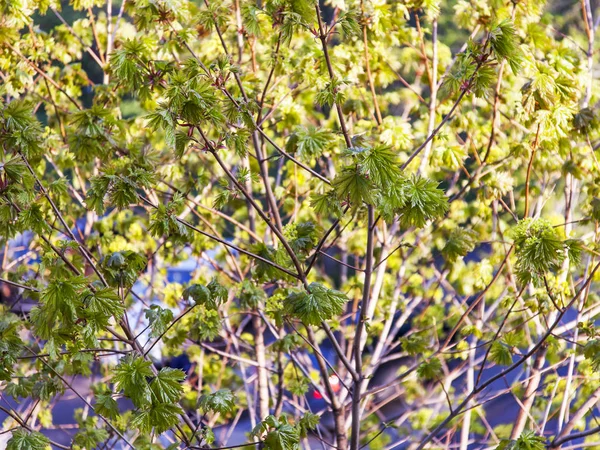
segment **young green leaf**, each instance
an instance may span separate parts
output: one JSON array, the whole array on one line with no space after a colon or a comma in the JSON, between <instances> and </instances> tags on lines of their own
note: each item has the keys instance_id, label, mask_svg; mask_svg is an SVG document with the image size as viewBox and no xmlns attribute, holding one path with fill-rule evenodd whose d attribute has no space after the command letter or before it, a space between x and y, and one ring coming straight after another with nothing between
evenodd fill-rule
<instances>
[{"instance_id":1,"label":"young green leaf","mask_svg":"<svg viewBox=\"0 0 600 450\"><path fill-rule=\"evenodd\" d=\"M166 367L161 369L154 379L151 381L150 386L153 403L173 403L178 402L183 391L182 383L185 378L185 374L182 370Z\"/></svg>"},{"instance_id":2,"label":"young green leaf","mask_svg":"<svg viewBox=\"0 0 600 450\"><path fill-rule=\"evenodd\" d=\"M326 287L318 283L314 282L309 285L310 294L304 291L290 294L284 301L284 307L287 313L301 320L307 324L314 325L318 325L323 321L328 320L342 313L345 305L348 300L346 296L340 292Z\"/></svg>"},{"instance_id":3,"label":"young green leaf","mask_svg":"<svg viewBox=\"0 0 600 450\"><path fill-rule=\"evenodd\" d=\"M138 356L138 358L127 354L120 362L115 369L115 374L112 380L115 384L117 390L123 390L126 396L130 398L137 407L141 407L151 403L151 391L148 383L147 378L152 376L151 363Z\"/></svg>"},{"instance_id":4,"label":"young green leaf","mask_svg":"<svg viewBox=\"0 0 600 450\"><path fill-rule=\"evenodd\" d=\"M50 441L47 437L40 433L35 431L29 431L24 428L20 428L12 431L12 436L8 441L6 445L6 450L45 450L50 448Z\"/></svg>"},{"instance_id":5,"label":"young green leaf","mask_svg":"<svg viewBox=\"0 0 600 450\"><path fill-rule=\"evenodd\" d=\"M222 389L210 394L201 396L199 402L200 407L205 413L209 411L216 412L225 415L233 412L236 407L234 394L228 389Z\"/></svg>"}]
</instances>

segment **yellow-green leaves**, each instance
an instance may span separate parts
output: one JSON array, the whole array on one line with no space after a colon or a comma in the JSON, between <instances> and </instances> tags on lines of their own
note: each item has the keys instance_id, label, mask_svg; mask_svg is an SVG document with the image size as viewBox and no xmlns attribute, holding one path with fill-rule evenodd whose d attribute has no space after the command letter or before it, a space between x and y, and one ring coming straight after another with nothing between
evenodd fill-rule
<instances>
[{"instance_id":1,"label":"yellow-green leaves","mask_svg":"<svg viewBox=\"0 0 600 450\"><path fill-rule=\"evenodd\" d=\"M473 230L457 228L450 233L442 250L442 255L450 262L454 262L460 257L464 256L475 248L476 240L476 234Z\"/></svg>"},{"instance_id":2,"label":"yellow-green leaves","mask_svg":"<svg viewBox=\"0 0 600 450\"><path fill-rule=\"evenodd\" d=\"M530 281L537 282L548 272L559 270L567 255L574 258L576 264L581 250L579 241L572 240L562 241L558 235L557 229L551 226L549 222L543 219L524 219L513 230L513 234L516 250L517 261L515 268L520 281L525 283Z\"/></svg>"},{"instance_id":3,"label":"yellow-green leaves","mask_svg":"<svg viewBox=\"0 0 600 450\"><path fill-rule=\"evenodd\" d=\"M522 58L522 53L518 44L518 37L513 23L509 20L503 20L492 28L488 36L490 46L495 55L498 60L506 60L515 74L517 73L521 66Z\"/></svg>"},{"instance_id":4,"label":"yellow-green leaves","mask_svg":"<svg viewBox=\"0 0 600 450\"><path fill-rule=\"evenodd\" d=\"M321 156L324 151L328 149L335 140L334 136L330 131L313 127L299 127L290 137L286 145L286 150L290 153L297 153L301 160L309 161L313 158L317 158Z\"/></svg>"},{"instance_id":5,"label":"yellow-green leaves","mask_svg":"<svg viewBox=\"0 0 600 450\"><path fill-rule=\"evenodd\" d=\"M404 198L404 205L399 211L400 221L405 226L411 226L422 227L430 220L443 216L448 209L448 203L443 191L437 187L437 183L422 177L412 177L406 181L402 194Z\"/></svg>"},{"instance_id":6,"label":"yellow-green leaves","mask_svg":"<svg viewBox=\"0 0 600 450\"><path fill-rule=\"evenodd\" d=\"M374 187L371 180L358 169L355 167L347 167L333 180L333 186L339 199L344 202L348 202L354 206L360 206L364 202L370 204L374 203L375 197Z\"/></svg>"},{"instance_id":7,"label":"yellow-green leaves","mask_svg":"<svg viewBox=\"0 0 600 450\"><path fill-rule=\"evenodd\" d=\"M490 350L489 357L491 361L499 365L507 366L512 364L512 355L509 348L501 342L497 341L492 343Z\"/></svg>"}]
</instances>

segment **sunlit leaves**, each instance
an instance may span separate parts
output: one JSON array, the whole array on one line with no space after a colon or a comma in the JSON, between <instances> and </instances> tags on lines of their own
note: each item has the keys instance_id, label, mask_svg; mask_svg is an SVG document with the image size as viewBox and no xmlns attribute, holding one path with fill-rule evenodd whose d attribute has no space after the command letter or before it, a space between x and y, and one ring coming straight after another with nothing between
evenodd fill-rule
<instances>
[{"instance_id":1,"label":"sunlit leaves","mask_svg":"<svg viewBox=\"0 0 600 450\"><path fill-rule=\"evenodd\" d=\"M547 448L545 438L541 436L537 436L532 430L526 430L521 433L518 439L514 440L502 439L496 449L497 450L543 450Z\"/></svg>"},{"instance_id":2,"label":"sunlit leaves","mask_svg":"<svg viewBox=\"0 0 600 450\"><path fill-rule=\"evenodd\" d=\"M360 206L362 202L373 203L375 198L374 196L373 183L368 177L355 168L350 167L343 170L333 181L333 185L336 193L339 199L350 203L355 206Z\"/></svg>"},{"instance_id":3,"label":"sunlit leaves","mask_svg":"<svg viewBox=\"0 0 600 450\"><path fill-rule=\"evenodd\" d=\"M57 279L52 281L42 292L40 296L41 306L33 318L34 323L38 332L41 336L48 339L58 320L65 326L72 326L77 319L77 309L81 303L81 292L87 283L83 277L72 277L67 279Z\"/></svg>"},{"instance_id":4,"label":"sunlit leaves","mask_svg":"<svg viewBox=\"0 0 600 450\"><path fill-rule=\"evenodd\" d=\"M555 228L552 227L548 221L541 219L525 219L518 224L513 230L513 234L516 250L517 262L515 266L516 272L521 282L537 281L549 271L554 271L559 270L566 256L567 246L559 237ZM575 254L579 253L575 250Z\"/></svg>"},{"instance_id":5,"label":"sunlit leaves","mask_svg":"<svg viewBox=\"0 0 600 450\"><path fill-rule=\"evenodd\" d=\"M158 305L151 305L150 308L145 310L145 315L150 323L151 330L150 337L156 337L161 336L167 329L171 323L173 319L173 313L170 309L162 308Z\"/></svg>"},{"instance_id":6,"label":"sunlit leaves","mask_svg":"<svg viewBox=\"0 0 600 450\"><path fill-rule=\"evenodd\" d=\"M586 56L571 39L555 34L537 4L518 5L510 22L511 6L459 0L455 8L440 8L439 0L392 2L329 1L323 5L323 32L316 21L317 0L281 0L192 3L182 0L127 2L109 37L105 12L90 10L86 19L48 29L37 18L49 2L35 0L30 5L10 4L3 11L17 32L0 27L2 82L0 89L0 235L8 241L3 276L33 289L18 289L16 307L38 304L20 320L5 313L0 321L0 372L7 395L51 401L65 386L24 349L22 340L64 375L78 375L97 365L108 385L95 390L94 409L134 436L136 448L160 444L156 434L181 423L182 408L192 416L208 386L226 390L203 396L194 443L223 445L210 430L260 404L254 366L244 374L237 365L261 355L255 318L265 326L267 386L293 418L263 416L256 438L264 448L294 450L318 423L318 416L296 411L290 397L324 391L325 372L317 376L313 349L289 326L301 322L312 328L330 320L347 355L357 323L353 314L361 298L368 231L375 236L372 315L365 333L365 375L379 363L368 355L383 344L381 360L418 356L418 377L405 378L403 387L418 406L424 381L442 379L454 353L466 358L471 339L460 339L455 350L439 348L472 298L485 290L485 327L475 320L479 307L465 316L461 336L482 340L504 320L515 283L537 282L524 290L496 342L489 341L489 364L505 366L548 325L541 320L552 310L552 299L564 307L586 272L575 265L595 246L592 219L600 219L595 154L599 129L593 109L597 86L584 93L589 77ZM528 185L530 213L562 224L565 174L577 177L572 194L572 227L517 225L516 237L505 228L522 215L524 185ZM185 389L184 373L174 369L155 370L141 355L151 347L163 357L187 357L201 376L204 390ZM429 167L404 164L423 142L430 117L436 130ZM371 416L382 396L367 398L360 446L381 447ZM81 420L74 446L94 447L108 427ZM57 213L34 182L20 154L25 155L76 238L71 239ZM410 426L420 432L440 421L424 409L408 411ZM585 346L582 370L597 369L595 343ZM547 352L550 363L558 362L568 346ZM377 223L367 231L366 208L373 209ZM96 0L74 0L83 15ZM515 238L515 255L505 260L508 239ZM329 351L322 331L315 330L317 343ZM433 17L438 19L437 45L433 46ZM292 159L273 151L274 145L286 148ZM342 144L342 118L351 144ZM218 244L202 233L205 228L220 238ZM307 271L299 280L283 271ZM433 66L440 92L432 89ZM239 388L250 381L250 398ZM319 37L329 47L326 61ZM584 336L597 337L591 324ZM97 67L90 52L104 60ZM429 383L439 398L439 383ZM540 417L537 402L530 415ZM593 288L585 306L595 301ZM15 292L2 284L2 294ZM214 159L220 155L226 172ZM248 199L235 184L246 187Z\"/></svg>"},{"instance_id":7,"label":"sunlit leaves","mask_svg":"<svg viewBox=\"0 0 600 450\"><path fill-rule=\"evenodd\" d=\"M310 293L304 291L291 293L284 301L284 306L287 313L301 320L307 324L314 325L318 325L323 321L328 320L342 313L344 306L348 300L346 296L340 292L326 287L318 283L311 283L309 286Z\"/></svg>"},{"instance_id":8,"label":"sunlit leaves","mask_svg":"<svg viewBox=\"0 0 600 450\"><path fill-rule=\"evenodd\" d=\"M131 425L137 428L141 431L147 433L153 429L159 434L164 432L175 426L179 422L181 413L183 415L183 410L179 405L171 403L158 403L140 409L132 418Z\"/></svg>"},{"instance_id":9,"label":"sunlit leaves","mask_svg":"<svg viewBox=\"0 0 600 450\"><path fill-rule=\"evenodd\" d=\"M286 228L286 232L290 245L295 252L300 253L305 253L312 249L317 243L319 239L318 236L318 230L316 226L313 222L301 222L296 224L291 224Z\"/></svg>"},{"instance_id":10,"label":"sunlit leaves","mask_svg":"<svg viewBox=\"0 0 600 450\"><path fill-rule=\"evenodd\" d=\"M143 42L136 40L126 40L123 44L122 48L116 50L110 57L110 68L120 82L127 86L131 90L136 91L144 84L146 74L144 69L145 61L145 56L147 49Z\"/></svg>"},{"instance_id":11,"label":"sunlit leaves","mask_svg":"<svg viewBox=\"0 0 600 450\"><path fill-rule=\"evenodd\" d=\"M469 252L473 250L477 241L476 238L476 233L472 230L457 228L450 233L442 250L443 256L450 262L456 261L459 257L463 257Z\"/></svg>"},{"instance_id":12,"label":"sunlit leaves","mask_svg":"<svg viewBox=\"0 0 600 450\"><path fill-rule=\"evenodd\" d=\"M269 261L271 261L285 268L290 265L289 260L281 249L277 250L272 247L261 242L252 245L252 252ZM272 265L260 260L256 260L253 273L257 280L263 280L284 279L288 278L288 275Z\"/></svg>"},{"instance_id":13,"label":"sunlit leaves","mask_svg":"<svg viewBox=\"0 0 600 450\"><path fill-rule=\"evenodd\" d=\"M299 429L293 426L287 421L285 417L279 419L274 416L270 415L257 425L252 432L253 435L259 437L263 436L262 441L266 450L295 450L299 448L300 438L300 433Z\"/></svg>"},{"instance_id":14,"label":"sunlit leaves","mask_svg":"<svg viewBox=\"0 0 600 450\"><path fill-rule=\"evenodd\" d=\"M73 439L73 443L75 448L91 449L96 448L100 444L108 440L109 434L107 430L98 426L98 417L88 417L84 420L79 420L79 428Z\"/></svg>"},{"instance_id":15,"label":"sunlit leaves","mask_svg":"<svg viewBox=\"0 0 600 450\"><path fill-rule=\"evenodd\" d=\"M6 445L6 450L45 450L50 447L50 442L48 438L42 434L36 431L29 431L24 428L20 428L12 431L12 436L8 441Z\"/></svg>"},{"instance_id":16,"label":"sunlit leaves","mask_svg":"<svg viewBox=\"0 0 600 450\"><path fill-rule=\"evenodd\" d=\"M504 20L493 27L488 36L490 46L496 57L500 60L506 59L511 68L513 73L517 73L521 66L522 54L517 41L518 37L513 23L509 20Z\"/></svg>"},{"instance_id":17,"label":"sunlit leaves","mask_svg":"<svg viewBox=\"0 0 600 450\"><path fill-rule=\"evenodd\" d=\"M360 23L360 18L355 11L350 10L345 12L341 14L338 20L339 25L340 25L345 36L350 37L354 36L359 35L361 31Z\"/></svg>"},{"instance_id":18,"label":"sunlit leaves","mask_svg":"<svg viewBox=\"0 0 600 450\"><path fill-rule=\"evenodd\" d=\"M320 129L313 127L300 127L290 137L286 145L286 150L290 153L297 153L300 158L304 160L308 160L320 157L325 150L334 142L334 136L327 130Z\"/></svg>"},{"instance_id":19,"label":"sunlit leaves","mask_svg":"<svg viewBox=\"0 0 600 450\"><path fill-rule=\"evenodd\" d=\"M389 186L402 182L401 172L394 153L391 148L383 146L378 146L361 151L353 152L363 173L371 179L381 189L386 190Z\"/></svg>"},{"instance_id":20,"label":"sunlit leaves","mask_svg":"<svg viewBox=\"0 0 600 450\"><path fill-rule=\"evenodd\" d=\"M401 344L404 351L405 351L410 355L416 355L425 351L428 349L428 343L424 337L420 335L415 333L400 339Z\"/></svg>"},{"instance_id":21,"label":"sunlit leaves","mask_svg":"<svg viewBox=\"0 0 600 450\"><path fill-rule=\"evenodd\" d=\"M183 198L178 194L174 196L173 200L166 205L162 204L157 205L157 208L152 211L150 219L150 232L157 237L169 236L176 241L189 241L191 233L188 227L178 219L177 214L183 209L184 203Z\"/></svg>"},{"instance_id":22,"label":"sunlit leaves","mask_svg":"<svg viewBox=\"0 0 600 450\"><path fill-rule=\"evenodd\" d=\"M305 438L311 430L314 430L318 426L320 419L318 415L307 412L300 419L297 424L297 426L301 438Z\"/></svg>"},{"instance_id":23,"label":"sunlit leaves","mask_svg":"<svg viewBox=\"0 0 600 450\"><path fill-rule=\"evenodd\" d=\"M132 425L144 432L148 432L154 428L159 433L166 431L178 422L178 416L184 412L177 403L183 390L181 383L186 376L180 369L164 368L152 379L153 373L151 369L151 362L145 360L141 357L125 356L115 370L113 381L117 389L122 389L140 410L133 416Z\"/></svg>"},{"instance_id":24,"label":"sunlit leaves","mask_svg":"<svg viewBox=\"0 0 600 450\"><path fill-rule=\"evenodd\" d=\"M2 111L0 123L0 143L5 144L6 148L10 148L21 151L28 157L40 155L41 147L41 126L34 114L34 105L26 101L20 101L16 100L7 104Z\"/></svg>"},{"instance_id":25,"label":"sunlit leaves","mask_svg":"<svg viewBox=\"0 0 600 450\"><path fill-rule=\"evenodd\" d=\"M159 371L155 378L151 381L150 386L153 402L154 403L171 403L179 401L179 399L183 391L182 383L185 378L184 372L179 369L174 369L169 367L165 367Z\"/></svg>"},{"instance_id":26,"label":"sunlit leaves","mask_svg":"<svg viewBox=\"0 0 600 450\"><path fill-rule=\"evenodd\" d=\"M489 360L499 365L509 366L508 365L512 364L512 355L509 348L501 342L497 341L492 343L490 350L489 356Z\"/></svg>"},{"instance_id":27,"label":"sunlit leaves","mask_svg":"<svg viewBox=\"0 0 600 450\"><path fill-rule=\"evenodd\" d=\"M77 132L89 138L100 138L104 136L115 123L110 111L98 105L94 105L91 109L79 111L73 114L71 118L71 123L77 130Z\"/></svg>"},{"instance_id":28,"label":"sunlit leaves","mask_svg":"<svg viewBox=\"0 0 600 450\"><path fill-rule=\"evenodd\" d=\"M35 232L40 235L47 232L49 228L39 205L33 203L29 208L22 210L19 214L18 219L18 223L22 230L31 230Z\"/></svg>"},{"instance_id":29,"label":"sunlit leaves","mask_svg":"<svg viewBox=\"0 0 600 450\"><path fill-rule=\"evenodd\" d=\"M316 213L320 215L331 215L337 218L342 215L343 211L340 201L337 197L336 190L331 190L324 194L313 194L311 197L311 205Z\"/></svg>"},{"instance_id":30,"label":"sunlit leaves","mask_svg":"<svg viewBox=\"0 0 600 450\"><path fill-rule=\"evenodd\" d=\"M205 305L209 304L212 296L210 290L206 286L198 284L194 284L186 288L183 293L183 297L191 299L196 304L200 304Z\"/></svg>"},{"instance_id":31,"label":"sunlit leaves","mask_svg":"<svg viewBox=\"0 0 600 450\"><path fill-rule=\"evenodd\" d=\"M126 356L120 362L115 369L115 374L113 378L115 385L118 390L123 390L124 394L131 399L136 406L140 407L151 403L151 391L147 381L147 377L151 377L153 373L151 369L151 363L145 360L141 357Z\"/></svg>"},{"instance_id":32,"label":"sunlit leaves","mask_svg":"<svg viewBox=\"0 0 600 450\"><path fill-rule=\"evenodd\" d=\"M239 289L238 296L241 306L245 308L257 308L260 304L260 302L264 300L266 296L263 289L260 288L249 280L244 280L241 284Z\"/></svg>"},{"instance_id":33,"label":"sunlit leaves","mask_svg":"<svg viewBox=\"0 0 600 450\"><path fill-rule=\"evenodd\" d=\"M120 299L112 289L108 288L102 288L88 293L84 298L84 306L87 311L94 314L100 314L107 317L113 316L117 319L120 319L124 309Z\"/></svg>"},{"instance_id":34,"label":"sunlit leaves","mask_svg":"<svg viewBox=\"0 0 600 450\"><path fill-rule=\"evenodd\" d=\"M320 105L325 106L323 105L331 106L335 104L343 104L346 98L346 93L344 89L345 81L335 79L327 83L324 89L318 92L315 98L316 102Z\"/></svg>"},{"instance_id":35,"label":"sunlit leaves","mask_svg":"<svg viewBox=\"0 0 600 450\"><path fill-rule=\"evenodd\" d=\"M594 371L600 371L600 340L596 339L592 339L587 342L583 348L583 353L586 359L591 360L591 365Z\"/></svg>"},{"instance_id":36,"label":"sunlit leaves","mask_svg":"<svg viewBox=\"0 0 600 450\"><path fill-rule=\"evenodd\" d=\"M235 403L235 397L229 389L222 389L212 393L201 396L199 403L200 407L205 413L210 411L222 414L228 414L233 412L236 406Z\"/></svg>"},{"instance_id":37,"label":"sunlit leaves","mask_svg":"<svg viewBox=\"0 0 600 450\"><path fill-rule=\"evenodd\" d=\"M86 203L89 208L94 210L99 214L103 214L106 200L113 206L119 209L124 209L138 203L138 189L149 187L154 175L142 167L130 165L126 162L108 168L105 174L93 177L91 180L91 186L87 194Z\"/></svg>"},{"instance_id":38,"label":"sunlit leaves","mask_svg":"<svg viewBox=\"0 0 600 450\"><path fill-rule=\"evenodd\" d=\"M405 226L411 226L422 227L430 220L443 216L448 209L448 205L447 200L442 190L437 187L437 183L427 179L419 177L412 177L406 183L403 192L405 200L404 206L400 210L400 221Z\"/></svg>"},{"instance_id":39,"label":"sunlit leaves","mask_svg":"<svg viewBox=\"0 0 600 450\"><path fill-rule=\"evenodd\" d=\"M116 287L131 286L137 279L139 274L146 266L147 261L143 256L133 251L127 250L128 251L115 252L105 256L100 265L109 285Z\"/></svg>"}]
</instances>

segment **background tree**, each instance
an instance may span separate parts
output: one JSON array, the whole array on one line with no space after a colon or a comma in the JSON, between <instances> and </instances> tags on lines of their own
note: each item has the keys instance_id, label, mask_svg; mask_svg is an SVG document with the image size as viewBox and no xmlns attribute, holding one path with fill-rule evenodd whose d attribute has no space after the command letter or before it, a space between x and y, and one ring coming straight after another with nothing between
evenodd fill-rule
<instances>
[{"instance_id":1,"label":"background tree","mask_svg":"<svg viewBox=\"0 0 600 450\"><path fill-rule=\"evenodd\" d=\"M600 308L597 287L600 199L594 41L600 16L591 2L490 1L294 0L136 0L108 1L0 0L0 143L0 234L4 248L1 266L4 304L0 321L0 407L8 449L79 448L260 448L284 450L315 446L326 448L539 448L597 444L596 404L600 398L600 342L595 324ZM68 394L77 399L74 427L65 432L55 421Z\"/></svg>"}]
</instances>

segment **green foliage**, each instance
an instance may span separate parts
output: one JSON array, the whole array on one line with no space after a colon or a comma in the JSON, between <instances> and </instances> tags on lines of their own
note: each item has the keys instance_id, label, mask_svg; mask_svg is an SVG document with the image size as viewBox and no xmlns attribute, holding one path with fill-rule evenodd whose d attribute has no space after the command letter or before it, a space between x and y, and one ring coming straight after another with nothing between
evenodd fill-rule
<instances>
[{"instance_id":1,"label":"green foliage","mask_svg":"<svg viewBox=\"0 0 600 450\"><path fill-rule=\"evenodd\" d=\"M442 373L442 367L441 363L439 359L434 357L425 362L421 363L417 369L417 373L419 377L428 380L438 379Z\"/></svg>"},{"instance_id":2,"label":"green foliage","mask_svg":"<svg viewBox=\"0 0 600 450\"><path fill-rule=\"evenodd\" d=\"M343 202L348 202L354 207L360 207L363 202L370 204L374 203L374 187L372 182L367 175L363 174L360 170L355 167L346 168L334 179L333 184L337 197Z\"/></svg>"},{"instance_id":3,"label":"green foliage","mask_svg":"<svg viewBox=\"0 0 600 450\"><path fill-rule=\"evenodd\" d=\"M286 231L287 237L292 248L297 254L307 253L319 242L319 234L315 224L312 222L301 222L299 223L289 225Z\"/></svg>"},{"instance_id":4,"label":"green foliage","mask_svg":"<svg viewBox=\"0 0 600 450\"><path fill-rule=\"evenodd\" d=\"M7 382L11 380L11 375L14 371L18 356L21 353L23 344L19 335L20 322L16 316L12 314L3 314L0 320L0 379Z\"/></svg>"},{"instance_id":5,"label":"green foliage","mask_svg":"<svg viewBox=\"0 0 600 450\"><path fill-rule=\"evenodd\" d=\"M402 224L407 227L410 226L422 227L429 221L443 216L448 211L448 204L443 192L437 187L437 183L423 178L415 177L408 180L402 192L404 199L404 205L399 211L399 217Z\"/></svg>"},{"instance_id":6,"label":"green foliage","mask_svg":"<svg viewBox=\"0 0 600 450\"><path fill-rule=\"evenodd\" d=\"M503 365L507 366L512 364L512 355L509 348L500 342L497 341L492 343L490 350L489 357L491 361L499 365Z\"/></svg>"},{"instance_id":7,"label":"green foliage","mask_svg":"<svg viewBox=\"0 0 600 450\"><path fill-rule=\"evenodd\" d=\"M348 300L346 296L340 292L326 287L318 283L311 283L308 288L310 292L293 292L285 299L284 304L285 311L292 316L297 318L307 324L312 325L318 325L322 322L333 318L342 313L345 305Z\"/></svg>"},{"instance_id":8,"label":"green foliage","mask_svg":"<svg viewBox=\"0 0 600 450\"><path fill-rule=\"evenodd\" d=\"M109 438L109 434L107 430L103 428L99 428L97 425L98 419L94 417L89 417L84 421L80 421L80 428L73 438L73 442L76 448L94 449L100 444L104 442Z\"/></svg>"},{"instance_id":9,"label":"green foliage","mask_svg":"<svg viewBox=\"0 0 600 450\"><path fill-rule=\"evenodd\" d=\"M245 308L257 308L264 299L265 295L264 291L256 286L248 280L245 280L241 283L239 292L238 297L240 301L240 305Z\"/></svg>"},{"instance_id":10,"label":"green foliage","mask_svg":"<svg viewBox=\"0 0 600 450\"><path fill-rule=\"evenodd\" d=\"M522 59L522 54L517 41L518 37L513 23L509 20L505 20L492 27L492 28L488 36L490 46L497 59L501 60L506 59L512 70L516 75L521 67Z\"/></svg>"},{"instance_id":11,"label":"green foliage","mask_svg":"<svg viewBox=\"0 0 600 450\"><path fill-rule=\"evenodd\" d=\"M107 389L103 391L96 394L95 399L94 409L96 413L104 416L110 419L115 419L119 414L119 410L118 405L112 394L110 390Z\"/></svg>"},{"instance_id":12,"label":"green foliage","mask_svg":"<svg viewBox=\"0 0 600 450\"><path fill-rule=\"evenodd\" d=\"M157 305L152 305L150 308L145 310L145 315L148 320L150 324L151 330L150 337L158 337L162 335L167 329L171 323L173 319L173 313L170 309L162 308Z\"/></svg>"},{"instance_id":13,"label":"green foliage","mask_svg":"<svg viewBox=\"0 0 600 450\"><path fill-rule=\"evenodd\" d=\"M166 205L159 204L155 210L151 214L149 231L157 237L169 236L180 242L185 242L189 240L191 235L188 227L178 220L177 214L181 212L184 206L184 198L177 193L171 202Z\"/></svg>"},{"instance_id":14,"label":"green foliage","mask_svg":"<svg viewBox=\"0 0 600 450\"><path fill-rule=\"evenodd\" d=\"M466 256L471 251L475 248L476 242L476 233L472 230L457 228L450 233L442 250L443 256L450 262L455 262L458 258Z\"/></svg>"},{"instance_id":15,"label":"green foliage","mask_svg":"<svg viewBox=\"0 0 600 450\"><path fill-rule=\"evenodd\" d=\"M143 432L148 433L154 429L157 433L162 433L175 426L179 421L179 415L183 413L183 411L179 405L168 403L159 403L144 407L137 412L132 419L131 424Z\"/></svg>"},{"instance_id":16,"label":"green foliage","mask_svg":"<svg viewBox=\"0 0 600 450\"><path fill-rule=\"evenodd\" d=\"M531 281L537 282L549 272L559 270L566 256L574 256L574 264L579 260L580 248L578 242L562 241L559 237L555 228L548 222L542 219L535 220L531 219L524 219L512 230L517 260L515 268L520 281L524 283Z\"/></svg>"},{"instance_id":17,"label":"green foliage","mask_svg":"<svg viewBox=\"0 0 600 450\"><path fill-rule=\"evenodd\" d=\"M334 141L334 137L329 131L315 128L316 127L300 127L297 131L292 134L286 144L286 150L290 153L297 153L300 158L308 161L314 158L319 158L331 145Z\"/></svg>"},{"instance_id":18,"label":"green foliage","mask_svg":"<svg viewBox=\"0 0 600 450\"><path fill-rule=\"evenodd\" d=\"M29 431L23 428L12 431L12 436L8 441L6 446L7 450L44 450L50 447L50 443L49 439L39 432L33 431Z\"/></svg>"},{"instance_id":19,"label":"green foliage","mask_svg":"<svg viewBox=\"0 0 600 450\"><path fill-rule=\"evenodd\" d=\"M587 342L583 348L583 353L585 357L591 361L592 370L596 371L600 370L600 340L596 339L592 339Z\"/></svg>"},{"instance_id":20,"label":"green foliage","mask_svg":"<svg viewBox=\"0 0 600 450\"><path fill-rule=\"evenodd\" d=\"M149 385L147 379L153 375L150 362L145 360L141 357L136 357L128 355L124 357L116 367L114 376L112 380L117 390L123 390L124 394L130 398L137 407L141 407L151 403L151 390Z\"/></svg>"},{"instance_id":21,"label":"green foliage","mask_svg":"<svg viewBox=\"0 0 600 450\"><path fill-rule=\"evenodd\" d=\"M138 91L145 82L145 76L144 67L146 60L147 49L143 42L134 39L132 40L126 40L121 48L115 51L110 57L110 69L121 83L125 84L129 90Z\"/></svg>"},{"instance_id":22,"label":"green foliage","mask_svg":"<svg viewBox=\"0 0 600 450\"><path fill-rule=\"evenodd\" d=\"M304 438L308 436L308 434L311 430L315 430L320 421L320 417L318 415L311 413L305 413L298 422L296 427L299 431L300 438Z\"/></svg>"},{"instance_id":23,"label":"green foliage","mask_svg":"<svg viewBox=\"0 0 600 450\"><path fill-rule=\"evenodd\" d=\"M140 450L159 450L169 441L198 448L227 446L219 429L237 436L248 416L260 423L249 438L265 449L296 450L315 436L338 449L389 447L396 436L416 436L411 445L430 448L433 439L468 427L468 440L486 448L511 433L513 424L487 431L485 413L461 425L466 408L510 390L521 401L524 389L494 383L470 394L461 383L470 369L487 381L493 365L506 381L525 368L535 378L534 358L544 356L539 385L527 414L532 430L541 429L542 418L563 416L562 391L569 362L571 416L594 393L600 364L597 323L600 202L597 57L591 31L596 12L575 2L440 0L261 0L135 0L118 5L95 0L0 1L0 301L0 396L37 406L30 418L6 402L8 449L45 449L69 385L91 401L94 411L77 411L69 421L72 449L125 446L113 427ZM542 439L528 432L499 448L542 448ZM381 418L401 403L404 424L398 428ZM188 374L169 367L171 357L190 361ZM396 372L399 391L384 382L381 370ZM585 412L580 424L589 424L592 412ZM318 411L307 408L321 395Z\"/></svg>"},{"instance_id":24,"label":"green foliage","mask_svg":"<svg viewBox=\"0 0 600 450\"><path fill-rule=\"evenodd\" d=\"M416 355L422 353L428 349L428 343L421 335L413 334L406 337L401 338L400 343L401 341L402 348L410 355Z\"/></svg>"},{"instance_id":25,"label":"green foliage","mask_svg":"<svg viewBox=\"0 0 600 450\"><path fill-rule=\"evenodd\" d=\"M109 285L116 287L131 286L137 279L139 274L146 266L146 261L143 256L130 250L115 252L104 257L101 266L104 275Z\"/></svg>"},{"instance_id":26,"label":"green foliage","mask_svg":"<svg viewBox=\"0 0 600 450\"><path fill-rule=\"evenodd\" d=\"M158 374L151 381L150 386L153 404L164 403L173 403L178 401L183 391L182 382L185 378L184 372L179 369L175 369L167 367L160 370Z\"/></svg>"},{"instance_id":27,"label":"green foliage","mask_svg":"<svg viewBox=\"0 0 600 450\"><path fill-rule=\"evenodd\" d=\"M210 411L222 414L229 414L233 412L236 407L234 394L229 389L222 389L210 394L201 396L199 402L199 406L205 413Z\"/></svg>"},{"instance_id":28,"label":"green foliage","mask_svg":"<svg viewBox=\"0 0 600 450\"><path fill-rule=\"evenodd\" d=\"M262 437L262 441L265 448L269 450L295 450L299 448L300 438L300 432L298 428L290 424L284 416L280 419L270 415L257 425L252 432L253 436Z\"/></svg>"},{"instance_id":29,"label":"green foliage","mask_svg":"<svg viewBox=\"0 0 600 450\"><path fill-rule=\"evenodd\" d=\"M276 249L259 241L251 247L253 253L267 260L275 263L282 267L286 268L291 266L289 259L281 249ZM278 279L285 279L289 277L286 274L272 265L260 260L256 260L253 272L254 277L260 281L267 281Z\"/></svg>"},{"instance_id":30,"label":"green foliage","mask_svg":"<svg viewBox=\"0 0 600 450\"><path fill-rule=\"evenodd\" d=\"M529 430L525 430L521 434L518 439L514 440L509 440L503 439L500 443L496 448L498 450L542 450L546 448L545 440L543 437L535 435L533 431Z\"/></svg>"}]
</instances>

